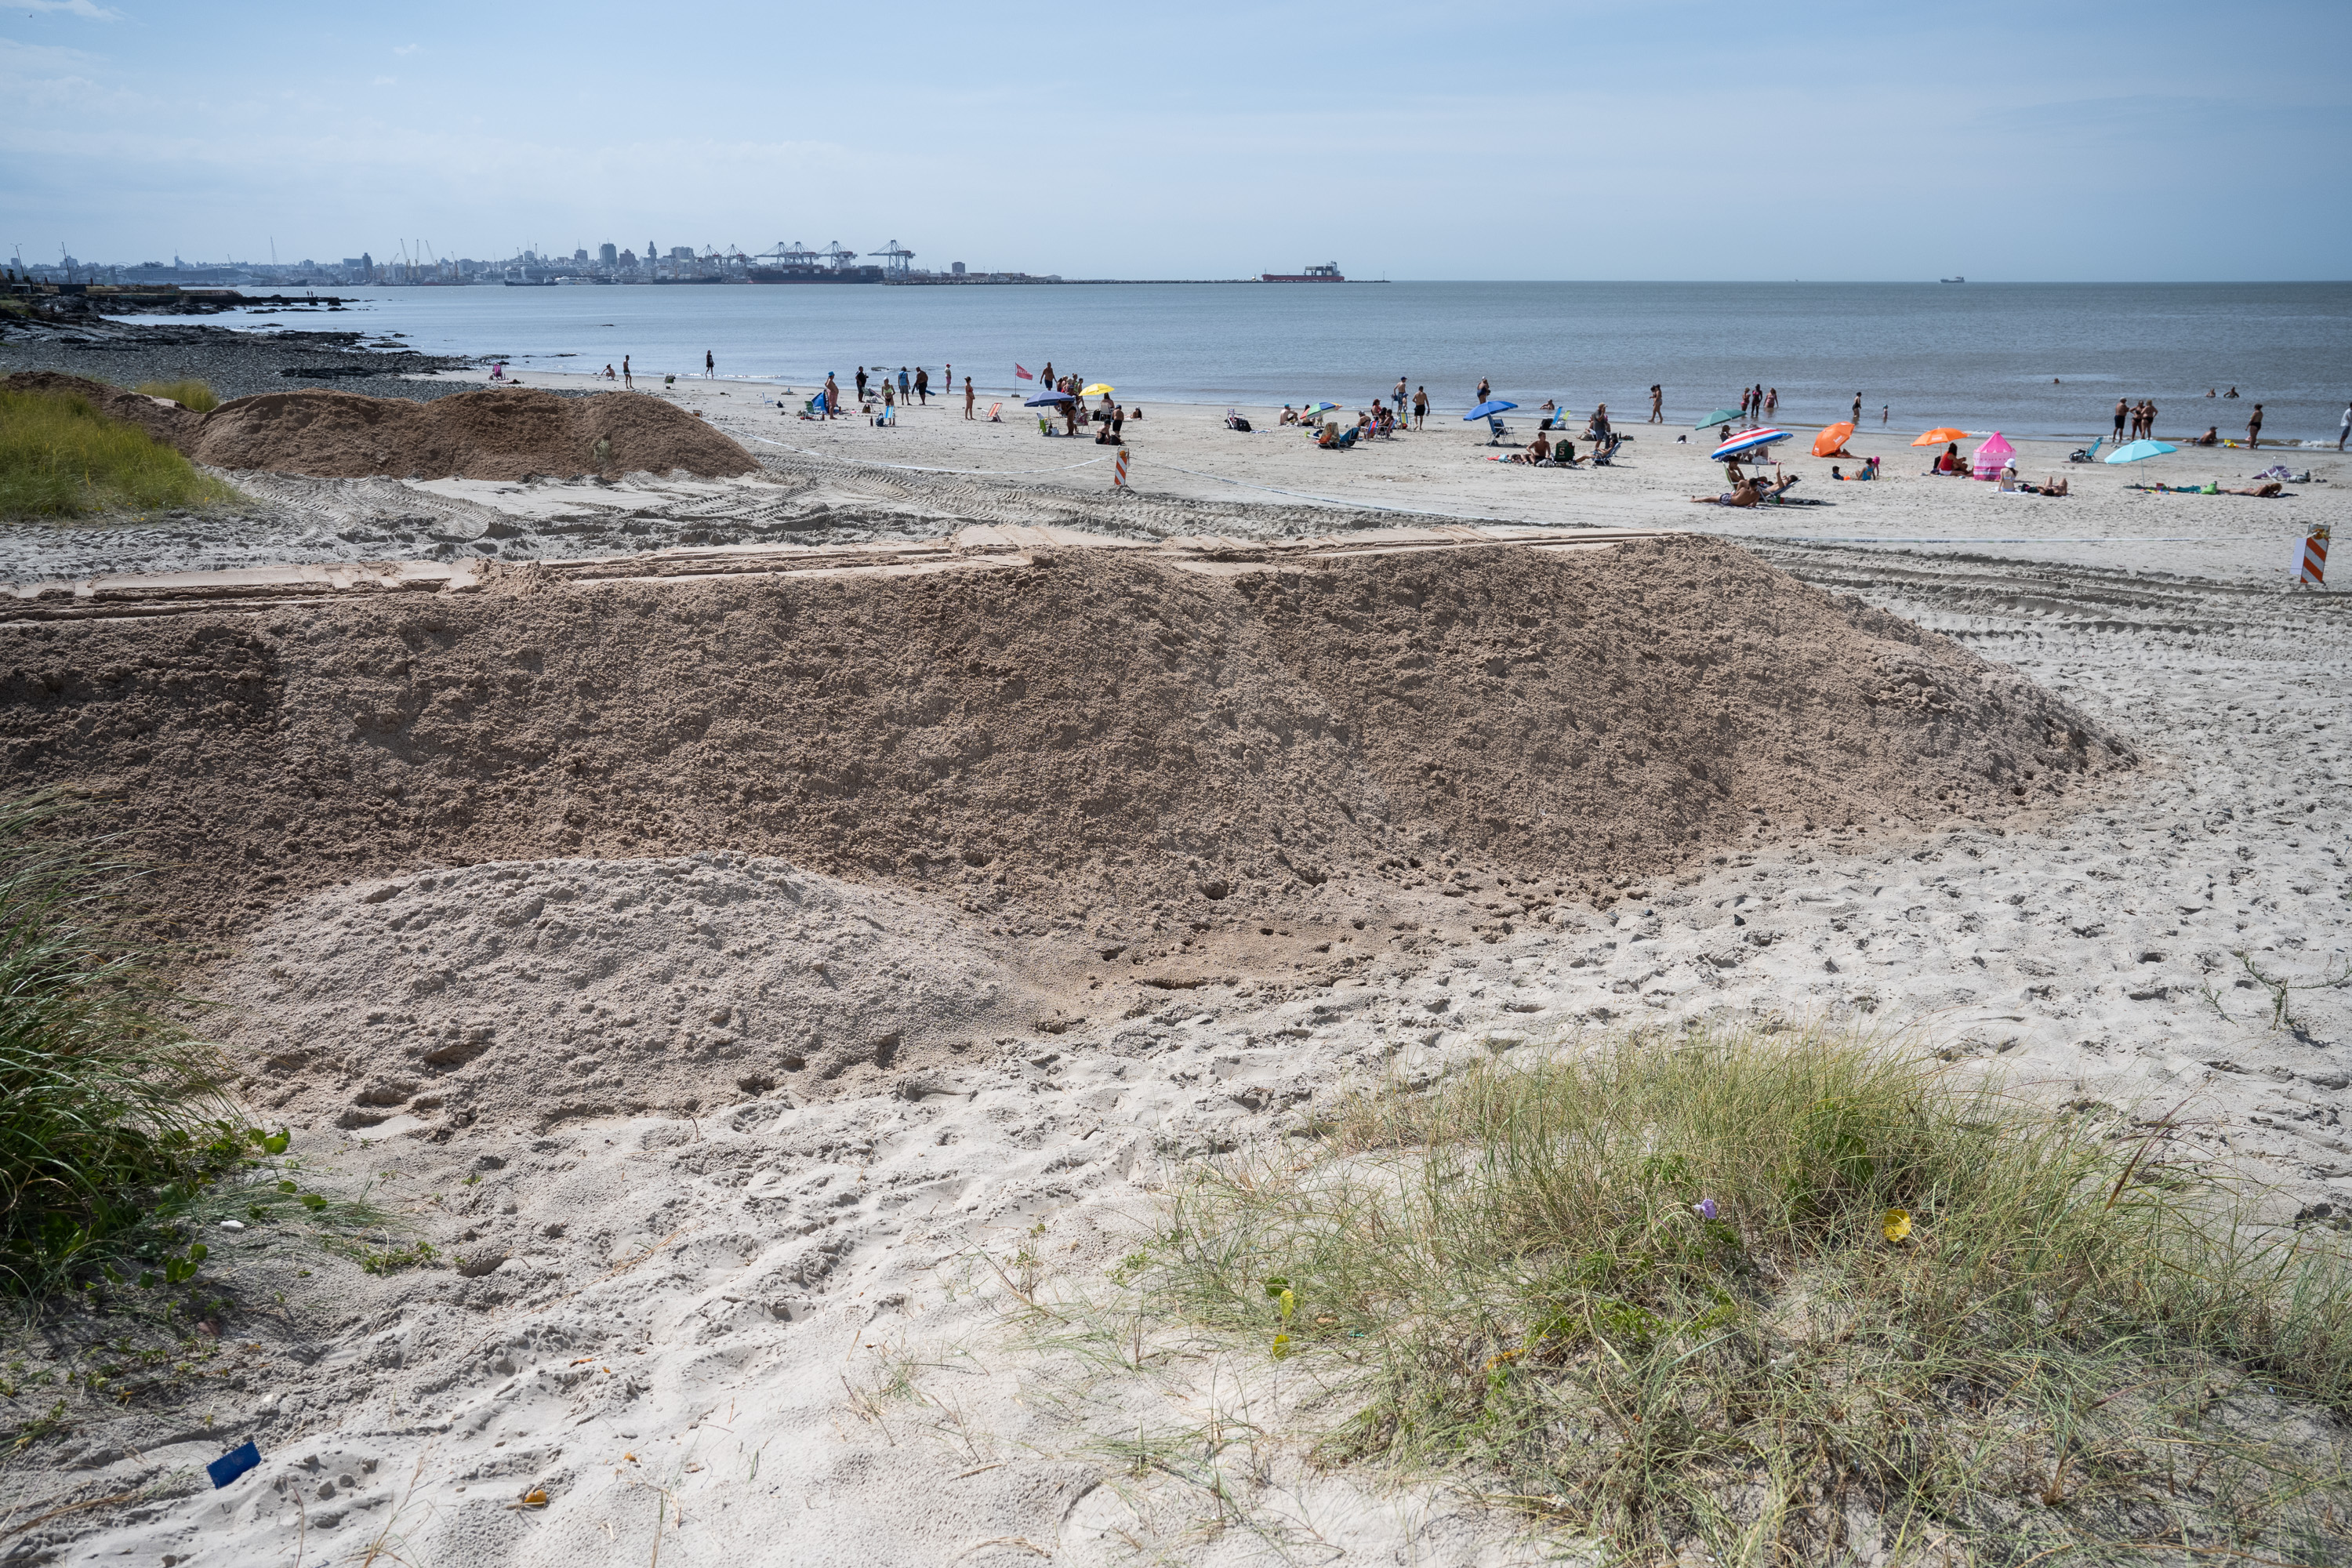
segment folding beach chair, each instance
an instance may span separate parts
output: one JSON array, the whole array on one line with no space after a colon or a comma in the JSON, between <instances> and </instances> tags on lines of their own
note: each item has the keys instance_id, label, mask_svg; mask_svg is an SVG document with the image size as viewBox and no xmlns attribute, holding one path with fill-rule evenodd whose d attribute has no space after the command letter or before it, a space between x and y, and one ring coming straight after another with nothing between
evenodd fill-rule
<instances>
[{"instance_id":1,"label":"folding beach chair","mask_svg":"<svg viewBox=\"0 0 2352 1568\"><path fill-rule=\"evenodd\" d=\"M1003 404L999 402L991 405L986 416L986 422L1002 422L1001 414Z\"/></svg>"},{"instance_id":2,"label":"folding beach chair","mask_svg":"<svg viewBox=\"0 0 2352 1568\"><path fill-rule=\"evenodd\" d=\"M1502 445L1508 435L1507 429L1500 416L1489 414L1486 418L1490 432L1489 447Z\"/></svg>"},{"instance_id":3,"label":"folding beach chair","mask_svg":"<svg viewBox=\"0 0 2352 1568\"><path fill-rule=\"evenodd\" d=\"M1594 466L1613 466L1612 460L1615 452L1622 444L1622 437L1613 437L1604 445L1595 449L1591 455L1590 461Z\"/></svg>"},{"instance_id":4,"label":"folding beach chair","mask_svg":"<svg viewBox=\"0 0 2352 1568\"><path fill-rule=\"evenodd\" d=\"M2095 460L2097 453L2105 437L2103 437L2095 439L2088 449L2077 449L2069 455L2068 461L2074 463L2087 463Z\"/></svg>"}]
</instances>

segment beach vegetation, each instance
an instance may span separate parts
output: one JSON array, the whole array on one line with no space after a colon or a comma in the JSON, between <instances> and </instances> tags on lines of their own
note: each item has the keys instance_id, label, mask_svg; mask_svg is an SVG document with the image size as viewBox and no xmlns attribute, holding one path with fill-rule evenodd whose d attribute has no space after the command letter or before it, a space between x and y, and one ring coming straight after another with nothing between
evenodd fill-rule
<instances>
[{"instance_id":1,"label":"beach vegetation","mask_svg":"<svg viewBox=\"0 0 2352 1568\"><path fill-rule=\"evenodd\" d=\"M142 395L176 401L194 413L206 413L219 406L221 400L206 382L197 379L181 379L167 381L152 381L141 384L134 389Z\"/></svg>"},{"instance_id":2,"label":"beach vegetation","mask_svg":"<svg viewBox=\"0 0 2352 1568\"><path fill-rule=\"evenodd\" d=\"M84 397L0 390L0 519L68 518L110 512L136 512L226 506L243 500L232 487L195 468L184 456L132 425L103 416Z\"/></svg>"},{"instance_id":3,"label":"beach vegetation","mask_svg":"<svg viewBox=\"0 0 2352 1568\"><path fill-rule=\"evenodd\" d=\"M2014 1559L2136 1543L2308 1562L2317 1542L2344 1560L2352 1356L2352 1269L2333 1231L2258 1220L2260 1197L2210 1173L2170 1118L2008 1097L1918 1051L1826 1029L1640 1034L1565 1045L1525 1065L1489 1064L1426 1090L1381 1089L1330 1109L1307 1152L1224 1157L1183 1179L1114 1276L1136 1310L1322 1392L1300 1404L1318 1462L1376 1461L1443 1479L1643 1561L1752 1563Z\"/></svg>"},{"instance_id":4,"label":"beach vegetation","mask_svg":"<svg viewBox=\"0 0 2352 1568\"><path fill-rule=\"evenodd\" d=\"M223 1057L187 1023L194 1006L167 983L164 952L141 933L128 901L141 869L76 829L86 802L50 791L0 802L0 1295L31 1305L69 1291L91 1296L173 1290L194 1281L211 1253L203 1237L299 1217L310 1228L335 1233L378 1219L370 1208L304 1190L288 1156L290 1134L250 1124L226 1089Z\"/></svg>"}]
</instances>

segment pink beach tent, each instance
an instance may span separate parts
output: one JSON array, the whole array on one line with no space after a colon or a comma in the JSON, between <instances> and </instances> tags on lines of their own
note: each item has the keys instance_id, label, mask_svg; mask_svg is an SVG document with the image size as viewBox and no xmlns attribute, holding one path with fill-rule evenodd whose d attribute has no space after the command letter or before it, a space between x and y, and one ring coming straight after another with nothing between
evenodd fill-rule
<instances>
[{"instance_id":1,"label":"pink beach tent","mask_svg":"<svg viewBox=\"0 0 2352 1568\"><path fill-rule=\"evenodd\" d=\"M1973 475L1979 479L1998 479L2003 468L2014 455L2014 447L1997 431L1975 451L1972 461Z\"/></svg>"}]
</instances>

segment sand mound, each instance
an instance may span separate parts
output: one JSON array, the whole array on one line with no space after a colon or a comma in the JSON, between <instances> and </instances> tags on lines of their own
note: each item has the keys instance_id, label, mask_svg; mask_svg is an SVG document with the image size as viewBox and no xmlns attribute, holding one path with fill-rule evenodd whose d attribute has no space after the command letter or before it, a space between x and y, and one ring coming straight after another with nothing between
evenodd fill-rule
<instances>
[{"instance_id":1,"label":"sand mound","mask_svg":"<svg viewBox=\"0 0 2352 1568\"><path fill-rule=\"evenodd\" d=\"M36 371L0 376L0 390L56 395L79 395L105 416L136 425L158 439L186 453L203 417L175 402L152 396L83 377L56 372Z\"/></svg>"},{"instance_id":2,"label":"sand mound","mask_svg":"<svg viewBox=\"0 0 2352 1568\"><path fill-rule=\"evenodd\" d=\"M263 469L331 478L464 478L499 480L681 469L703 479L756 472L759 465L741 447L700 419L656 396L629 392L566 398L543 390L519 388L458 394L425 402L317 390L273 393L235 400L200 416L173 403L75 376L37 371L0 378L6 389L84 395L103 414L139 425L196 461L225 469ZM600 438L611 444L601 461L595 447Z\"/></svg>"},{"instance_id":3,"label":"sand mound","mask_svg":"<svg viewBox=\"0 0 2352 1568\"><path fill-rule=\"evenodd\" d=\"M269 394L229 402L205 417L188 455L208 465L229 469L260 468L330 477L464 478L513 481L535 475L571 477L591 472L687 471L698 477L726 477L756 471L757 463L743 448L703 421L649 394L616 393L572 399L533 388L464 393L424 403L313 390ZM599 463L595 448L600 438L610 442L610 453Z\"/></svg>"},{"instance_id":4,"label":"sand mound","mask_svg":"<svg viewBox=\"0 0 2352 1568\"><path fill-rule=\"evenodd\" d=\"M123 819L142 851L169 865L168 900L204 931L233 931L292 894L426 864L733 849L955 892L976 910L1006 900L1189 921L1395 883L1459 882L1454 859L1583 896L1811 826L1914 822L2004 810L2130 759L2080 714L2017 675L1898 619L1801 584L1732 545L1690 536L1558 557L1508 548L1381 557L1235 578L1202 575L1114 551L1042 553L1032 566L919 576L554 586L520 569L487 594L221 618L26 626L0 645L0 756L19 781L102 781L134 803Z\"/></svg>"},{"instance_id":5,"label":"sand mound","mask_svg":"<svg viewBox=\"0 0 2352 1568\"><path fill-rule=\"evenodd\" d=\"M719 854L678 859L487 865L333 889L262 931L219 990L237 1025L229 1038L275 1110L349 1128L378 1127L397 1117L539 1123L656 1108L679 1112L790 1086L799 1098L871 1089L881 1077L949 1057L995 1032L1020 1033L1037 1012L1021 984L916 900L803 872L783 862Z\"/></svg>"}]
</instances>

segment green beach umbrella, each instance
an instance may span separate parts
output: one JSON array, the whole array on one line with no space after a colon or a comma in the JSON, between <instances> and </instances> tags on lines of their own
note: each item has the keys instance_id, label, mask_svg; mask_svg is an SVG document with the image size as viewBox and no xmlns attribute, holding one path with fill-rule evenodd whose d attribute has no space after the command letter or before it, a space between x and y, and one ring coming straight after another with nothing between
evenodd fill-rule
<instances>
[{"instance_id":1,"label":"green beach umbrella","mask_svg":"<svg viewBox=\"0 0 2352 1568\"><path fill-rule=\"evenodd\" d=\"M1700 429L1745 421L1746 416L1735 410L1719 409L1696 424L1691 428Z\"/></svg>"}]
</instances>

